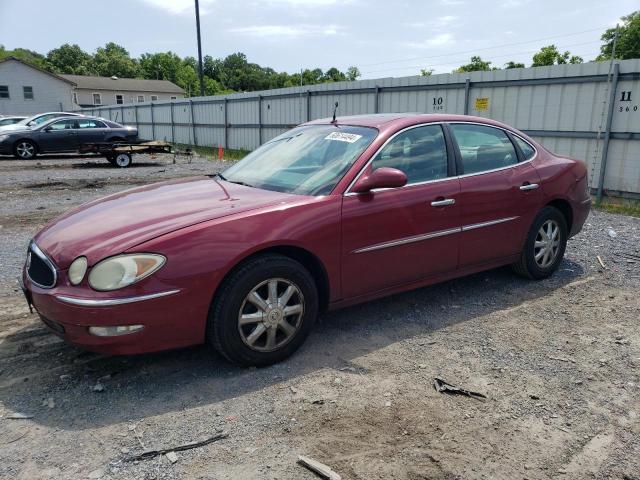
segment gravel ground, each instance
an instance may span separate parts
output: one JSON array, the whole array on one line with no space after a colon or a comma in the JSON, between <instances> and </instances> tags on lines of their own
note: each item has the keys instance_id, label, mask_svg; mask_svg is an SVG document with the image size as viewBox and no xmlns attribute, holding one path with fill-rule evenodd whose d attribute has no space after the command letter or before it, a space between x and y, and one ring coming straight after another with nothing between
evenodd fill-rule
<instances>
[{"instance_id":1,"label":"gravel ground","mask_svg":"<svg viewBox=\"0 0 640 480\"><path fill-rule=\"evenodd\" d=\"M640 220L593 211L582 233L570 241L564 263L552 278L536 283L518 278L505 267L324 315L303 348L289 360L266 369L241 369L229 365L203 347L135 357L102 357L70 347L48 333L28 311L14 284L28 239L47 221L70 207L129 186L181 176L214 172L221 165L201 158L173 165L171 157L144 158L129 170L114 170L96 158L45 159L34 162L0 161L0 433L0 478L211 479L308 479L317 478L294 462L299 454L308 455L331 466L346 479L519 479L582 478L640 479L640 334L637 327L640 316ZM230 433L227 439L177 454L176 464L163 455L147 460L130 462L125 459L148 449L166 448L206 438L221 430ZM431 385L434 377L488 395L485 401L437 393ZM8 419L19 412L34 418Z\"/></svg>"}]
</instances>

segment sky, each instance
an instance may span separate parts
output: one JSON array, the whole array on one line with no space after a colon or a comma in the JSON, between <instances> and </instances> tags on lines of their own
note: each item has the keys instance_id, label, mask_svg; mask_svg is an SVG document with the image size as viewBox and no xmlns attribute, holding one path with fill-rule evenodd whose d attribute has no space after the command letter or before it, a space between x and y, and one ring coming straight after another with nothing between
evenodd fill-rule
<instances>
[{"instance_id":1,"label":"sky","mask_svg":"<svg viewBox=\"0 0 640 480\"><path fill-rule=\"evenodd\" d=\"M436 73L450 72L476 54L500 68L509 60L530 64L532 55L543 46L553 43L590 61L599 54L600 37L605 29L614 26L620 17L640 8L638 0L428 0L385 1L381 0L200 0L203 54L219 58L235 52L245 52L249 61L292 73L304 68L329 68L333 66L343 70L355 64L365 78L399 77L419 74L421 69L434 69ZM90 52L110 41L123 45L133 57L148 52L172 51L182 56L197 56L194 8L194 0L111 0L107 2L88 0L0 0L0 43L9 49L21 47L44 53L64 43L75 43Z\"/></svg>"}]
</instances>

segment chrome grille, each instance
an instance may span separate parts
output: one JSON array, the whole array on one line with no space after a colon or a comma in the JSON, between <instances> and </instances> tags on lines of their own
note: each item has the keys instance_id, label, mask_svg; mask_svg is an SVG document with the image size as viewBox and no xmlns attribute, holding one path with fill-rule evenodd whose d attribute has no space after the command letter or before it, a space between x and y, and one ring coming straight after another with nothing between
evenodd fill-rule
<instances>
[{"instance_id":1,"label":"chrome grille","mask_svg":"<svg viewBox=\"0 0 640 480\"><path fill-rule=\"evenodd\" d=\"M28 248L26 264L25 267L29 278L34 284L42 288L51 288L56 285L57 275L56 269L51 261L33 241Z\"/></svg>"}]
</instances>

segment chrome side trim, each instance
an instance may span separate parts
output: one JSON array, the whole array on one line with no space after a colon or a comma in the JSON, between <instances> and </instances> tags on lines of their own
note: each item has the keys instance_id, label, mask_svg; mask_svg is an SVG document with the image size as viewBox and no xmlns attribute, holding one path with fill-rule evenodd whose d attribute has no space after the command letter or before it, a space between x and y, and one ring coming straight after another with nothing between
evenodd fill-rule
<instances>
[{"instance_id":1,"label":"chrome side trim","mask_svg":"<svg viewBox=\"0 0 640 480\"><path fill-rule=\"evenodd\" d=\"M484 222L468 225L462 227L462 231L466 231L485 227L494 225L511 221L516 219L519 217L515 216L513 217L508 217L500 219Z\"/></svg>"},{"instance_id":2,"label":"chrome side trim","mask_svg":"<svg viewBox=\"0 0 640 480\"><path fill-rule=\"evenodd\" d=\"M444 236L460 232L462 228L458 227L457 228L438 231L426 234L419 235L382 243L354 250L352 253L363 253L376 250L384 249L397 246L421 241Z\"/></svg>"},{"instance_id":3,"label":"chrome side trim","mask_svg":"<svg viewBox=\"0 0 640 480\"><path fill-rule=\"evenodd\" d=\"M516 216L514 217L508 217L480 223L472 224L456 228L438 231L426 234L419 235L381 243L357 249L351 252L357 254L404 245L453 234L476 229L504 223L520 218Z\"/></svg>"},{"instance_id":4,"label":"chrome side trim","mask_svg":"<svg viewBox=\"0 0 640 480\"><path fill-rule=\"evenodd\" d=\"M518 137L533 148L535 154L531 158L515 164L484 171L465 174L448 177L409 184L398 188L387 188L370 190L374 193L382 191L404 189L431 183L457 179L486 174L517 167L524 164L532 162L538 157L538 149L519 135L510 130L497 126L478 122L466 121L438 121L434 122L430 122L413 125L400 130L387 139L371 156L365 165L364 165L345 190L342 196L351 196L362 195L359 193L349 191L377 155L385 146L399 134L411 129L431 125L456 124L467 124L485 126L498 129L512 134Z\"/></svg>"},{"instance_id":5,"label":"chrome side trim","mask_svg":"<svg viewBox=\"0 0 640 480\"><path fill-rule=\"evenodd\" d=\"M175 294L181 291L178 289L166 291L157 293L138 296L108 299L92 299L72 297L61 295L56 295L53 297L62 302L73 305L92 307L103 307L121 305L163 297Z\"/></svg>"},{"instance_id":6,"label":"chrome side trim","mask_svg":"<svg viewBox=\"0 0 640 480\"><path fill-rule=\"evenodd\" d=\"M52 270L53 274L53 283L50 285L42 285L32 279L29 275L29 269L25 268L26 273L31 283L41 288L46 289L51 289L56 285L58 277L57 272L55 265L42 250L38 247L36 243L32 240L29 245L29 250L37 255L42 261L46 263L48 267Z\"/></svg>"}]
</instances>

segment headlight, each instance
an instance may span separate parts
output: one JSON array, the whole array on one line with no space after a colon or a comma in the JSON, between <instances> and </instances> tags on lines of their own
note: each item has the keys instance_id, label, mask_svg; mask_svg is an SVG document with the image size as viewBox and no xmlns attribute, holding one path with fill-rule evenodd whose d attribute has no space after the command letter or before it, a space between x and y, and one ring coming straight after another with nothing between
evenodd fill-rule
<instances>
[{"instance_id":1,"label":"headlight","mask_svg":"<svg viewBox=\"0 0 640 480\"><path fill-rule=\"evenodd\" d=\"M83 279L87 269L88 264L86 257L81 256L74 260L70 266L68 271L68 275L70 282L74 285L78 285Z\"/></svg>"},{"instance_id":2,"label":"headlight","mask_svg":"<svg viewBox=\"0 0 640 480\"><path fill-rule=\"evenodd\" d=\"M0 142L7 140L9 137L9 135L0 135Z\"/></svg>"},{"instance_id":3,"label":"headlight","mask_svg":"<svg viewBox=\"0 0 640 480\"><path fill-rule=\"evenodd\" d=\"M103 291L109 291L119 289L135 283L150 275L159 269L165 263L166 259L164 256L155 254L132 254L117 256L101 261L92 268L88 278L90 286L96 290Z\"/></svg>"}]
</instances>

